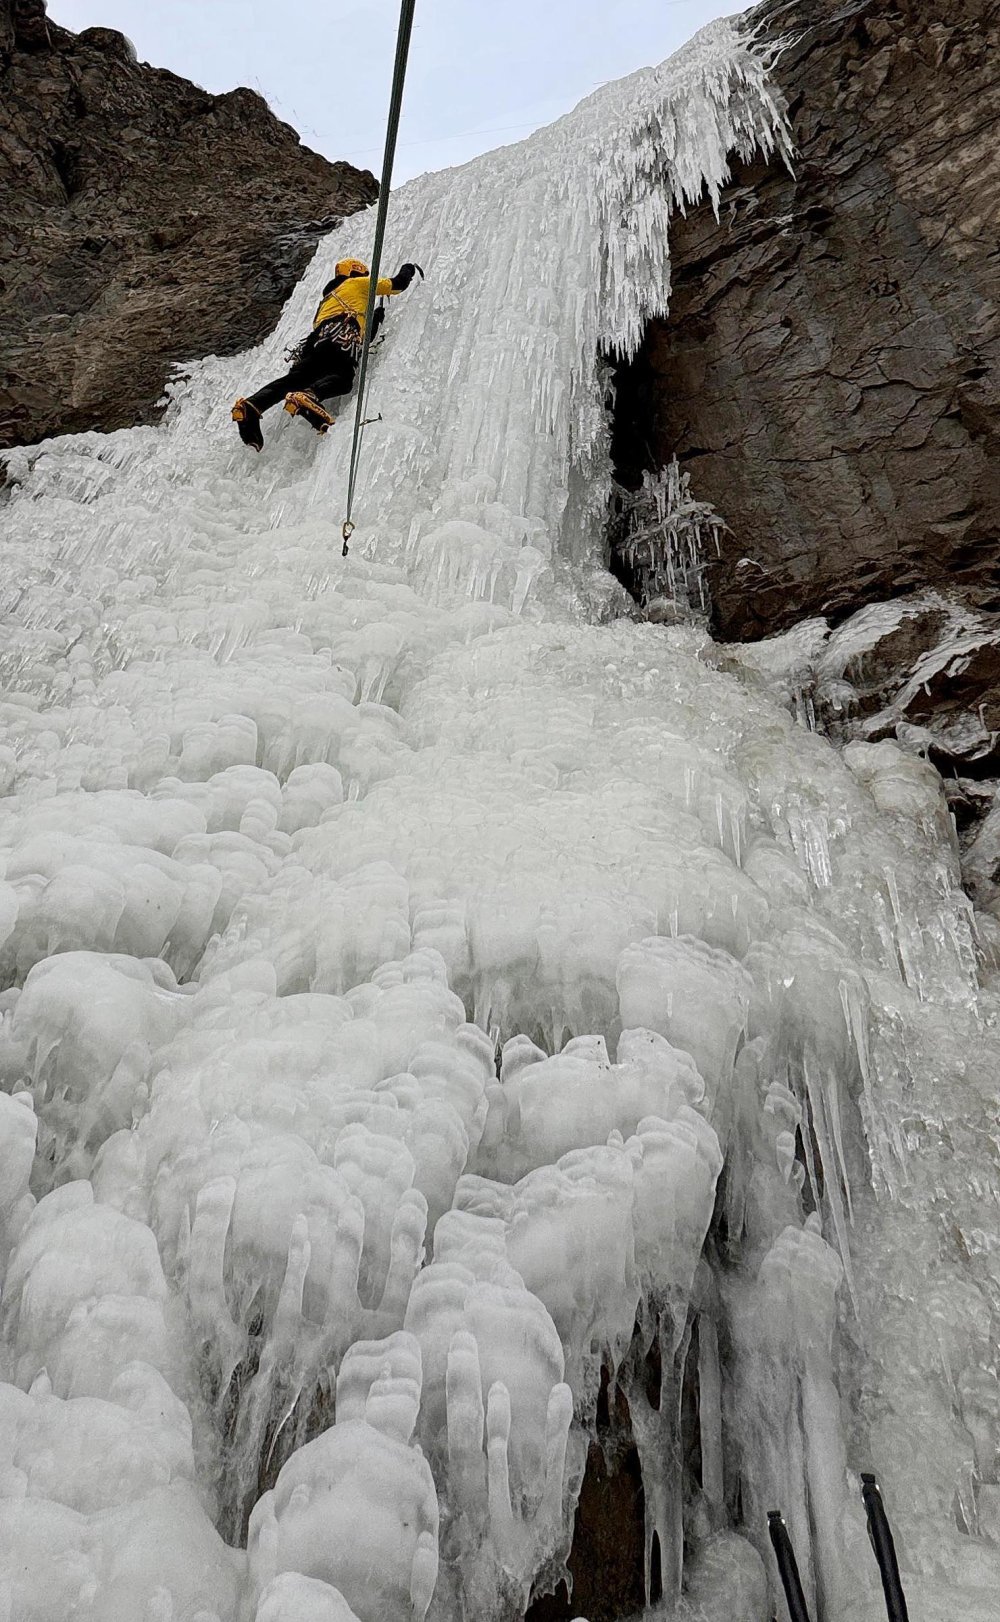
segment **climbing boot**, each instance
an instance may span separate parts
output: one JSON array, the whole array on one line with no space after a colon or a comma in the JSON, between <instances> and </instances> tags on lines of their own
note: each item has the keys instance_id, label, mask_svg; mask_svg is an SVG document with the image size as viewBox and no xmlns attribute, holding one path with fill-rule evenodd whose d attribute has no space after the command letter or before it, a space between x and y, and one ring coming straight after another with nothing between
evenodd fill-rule
<instances>
[{"instance_id":1,"label":"climbing boot","mask_svg":"<svg viewBox=\"0 0 1000 1622\"><path fill-rule=\"evenodd\" d=\"M250 446L259 452L263 447L263 437L261 427L261 414L258 408L242 396L234 405L231 415L237 426L240 437L244 444Z\"/></svg>"},{"instance_id":2,"label":"climbing boot","mask_svg":"<svg viewBox=\"0 0 1000 1622\"><path fill-rule=\"evenodd\" d=\"M301 415L318 433L326 433L329 427L333 426L335 420L326 410L316 397L309 391L294 391L286 394L284 410L294 416Z\"/></svg>"}]
</instances>

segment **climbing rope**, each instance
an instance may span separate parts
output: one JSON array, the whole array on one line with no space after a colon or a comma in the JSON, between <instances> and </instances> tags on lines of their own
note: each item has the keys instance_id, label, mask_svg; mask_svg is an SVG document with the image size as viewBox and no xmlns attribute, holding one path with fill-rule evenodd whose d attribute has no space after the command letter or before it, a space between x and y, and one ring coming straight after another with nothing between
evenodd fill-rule
<instances>
[{"instance_id":1,"label":"climbing rope","mask_svg":"<svg viewBox=\"0 0 1000 1622\"><path fill-rule=\"evenodd\" d=\"M361 444L366 423L364 415L368 362L377 287L401 108L415 0L402 0L375 232L370 269L369 288L359 375L357 405L349 470L346 513L343 528L343 556L347 557L349 540L354 528L352 516Z\"/></svg>"}]
</instances>

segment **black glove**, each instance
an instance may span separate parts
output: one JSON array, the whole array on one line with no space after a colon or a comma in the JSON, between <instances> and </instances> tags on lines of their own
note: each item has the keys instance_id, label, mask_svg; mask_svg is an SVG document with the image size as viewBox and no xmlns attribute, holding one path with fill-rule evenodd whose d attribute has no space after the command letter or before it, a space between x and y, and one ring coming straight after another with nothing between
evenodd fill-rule
<instances>
[{"instance_id":1,"label":"black glove","mask_svg":"<svg viewBox=\"0 0 1000 1622\"><path fill-rule=\"evenodd\" d=\"M421 268L413 263L408 262L403 264L392 279L394 288L399 291L406 290L410 285L415 275L419 273L422 279L424 274Z\"/></svg>"}]
</instances>

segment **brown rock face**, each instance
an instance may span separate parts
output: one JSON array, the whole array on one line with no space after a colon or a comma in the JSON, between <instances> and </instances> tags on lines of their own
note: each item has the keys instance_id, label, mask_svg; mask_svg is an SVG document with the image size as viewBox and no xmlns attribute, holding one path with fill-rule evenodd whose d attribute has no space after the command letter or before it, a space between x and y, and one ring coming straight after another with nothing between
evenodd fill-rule
<instances>
[{"instance_id":1,"label":"brown rock face","mask_svg":"<svg viewBox=\"0 0 1000 1622\"><path fill-rule=\"evenodd\" d=\"M32 442L58 432L117 428L153 419L171 364L210 353L231 353L254 344L269 331L323 231L376 197L374 177L315 155L247 88L214 97L171 73L137 63L129 42L114 30L94 27L74 36L46 18L44 0L0 0L0 447Z\"/></svg>"},{"instance_id":2,"label":"brown rock face","mask_svg":"<svg viewBox=\"0 0 1000 1622\"><path fill-rule=\"evenodd\" d=\"M624 483L677 455L697 498L712 504L729 525L718 564L710 568L715 630L725 638L750 639L785 629L808 614L841 618L861 605L929 586L957 588L984 608L1000 606L1000 165L996 158L1000 129L1000 0L769 0L752 16L769 38L791 37L774 73L789 105L797 152L794 177L779 162L738 170L717 222L706 204L672 226L673 291L669 319L652 323L642 354L620 377L616 454Z\"/></svg>"}]
</instances>

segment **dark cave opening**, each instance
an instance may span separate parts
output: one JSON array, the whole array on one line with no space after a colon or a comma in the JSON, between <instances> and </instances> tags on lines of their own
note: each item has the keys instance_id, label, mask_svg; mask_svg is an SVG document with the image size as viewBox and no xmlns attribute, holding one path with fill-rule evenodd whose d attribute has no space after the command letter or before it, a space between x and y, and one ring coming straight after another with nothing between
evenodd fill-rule
<instances>
[{"instance_id":1,"label":"dark cave opening","mask_svg":"<svg viewBox=\"0 0 1000 1622\"><path fill-rule=\"evenodd\" d=\"M655 623L706 622L711 610L709 578L721 559L727 525L710 503L701 499L681 458L673 454L673 441L663 426L663 379L655 370L654 359L661 323L651 319L634 359L606 360L612 483L606 519L607 568L639 606L645 618Z\"/></svg>"},{"instance_id":2,"label":"dark cave opening","mask_svg":"<svg viewBox=\"0 0 1000 1622\"><path fill-rule=\"evenodd\" d=\"M612 1390L607 1368L602 1369L597 1418L598 1440L590 1445L582 1488L577 1506L569 1567L573 1581L572 1599L562 1583L554 1593L533 1599L526 1614L526 1622L570 1622L582 1614L592 1622L608 1622L643 1611L645 1603L644 1584L645 1506L638 1452L633 1439L627 1403L621 1390Z\"/></svg>"},{"instance_id":3,"label":"dark cave opening","mask_svg":"<svg viewBox=\"0 0 1000 1622\"><path fill-rule=\"evenodd\" d=\"M589 1446L582 1487L577 1505L568 1567L572 1578L572 1597L562 1582L554 1592L531 1599L525 1622L571 1622L577 1616L586 1616L589 1622L617 1622L645 1611L645 1499L640 1462L628 1400L605 1366L602 1370L596 1417L597 1438ZM682 1379L679 1459L682 1465L686 1505L700 1501L705 1493L701 1445L701 1396L699 1386L698 1317L692 1325ZM638 1363L643 1394L653 1413L658 1411L661 1395L659 1336L653 1336L652 1348ZM650 1547L650 1602L656 1604L662 1597L662 1551L655 1531ZM636 1358L642 1347L634 1343L626 1361Z\"/></svg>"}]
</instances>

